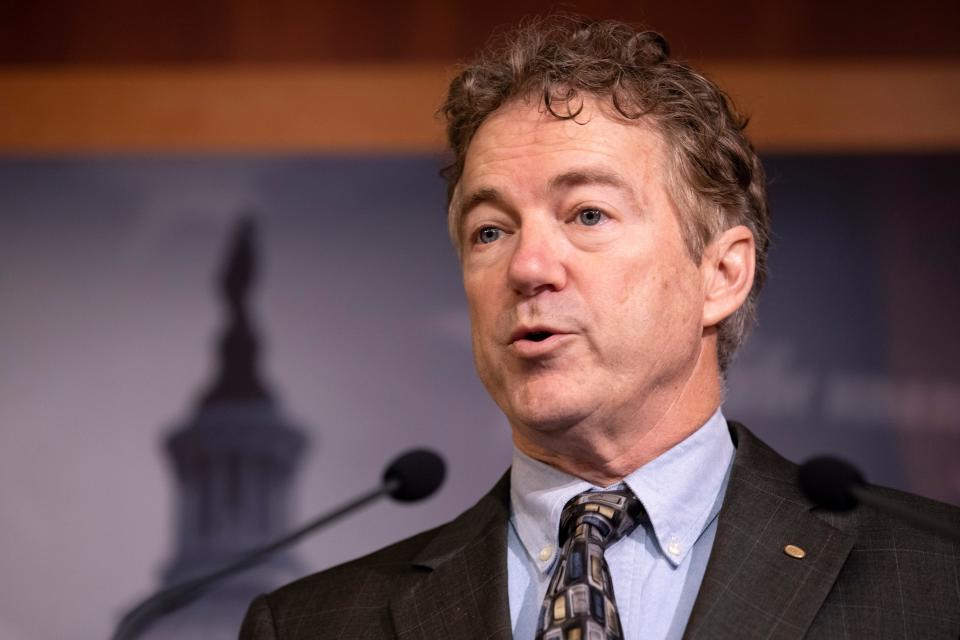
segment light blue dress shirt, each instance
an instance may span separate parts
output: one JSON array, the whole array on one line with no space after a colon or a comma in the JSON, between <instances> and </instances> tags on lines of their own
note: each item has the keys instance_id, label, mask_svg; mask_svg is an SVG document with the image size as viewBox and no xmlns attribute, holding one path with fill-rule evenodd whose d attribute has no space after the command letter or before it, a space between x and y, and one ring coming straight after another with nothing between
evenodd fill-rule
<instances>
[{"instance_id":1,"label":"light blue dress shirt","mask_svg":"<svg viewBox=\"0 0 960 640\"><path fill-rule=\"evenodd\" d=\"M611 574L625 639L681 639L701 583L716 532L716 524L735 450L720 408L702 427L672 448L627 476L623 481L642 502L651 523L637 528L631 535L615 543L605 553ZM601 488L535 460L515 449L511 471L511 516L508 531L508 584L512 626L516 640L533 640L538 616L558 554L559 521L564 504L572 497L584 491Z\"/></svg>"}]
</instances>

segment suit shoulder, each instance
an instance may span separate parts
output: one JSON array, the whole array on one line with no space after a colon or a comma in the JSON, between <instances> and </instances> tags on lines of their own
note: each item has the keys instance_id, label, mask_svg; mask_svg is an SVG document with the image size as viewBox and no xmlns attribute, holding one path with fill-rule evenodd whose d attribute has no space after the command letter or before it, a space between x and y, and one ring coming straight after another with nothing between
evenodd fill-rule
<instances>
[{"instance_id":1,"label":"suit shoulder","mask_svg":"<svg viewBox=\"0 0 960 640\"><path fill-rule=\"evenodd\" d=\"M855 536L854 549L860 551L878 551L904 553L914 552L914 559L960 566L960 547L947 538L917 526L884 510L862 504L848 512L830 512L816 508L814 513L823 520L840 530ZM868 485L869 492L895 507L900 507L932 520L948 524L960 531L960 507L941 502L921 496L890 488Z\"/></svg>"},{"instance_id":2,"label":"suit shoulder","mask_svg":"<svg viewBox=\"0 0 960 640\"><path fill-rule=\"evenodd\" d=\"M300 595L308 595L312 598L325 593L344 592L355 594L361 589L370 589L381 583L385 588L408 570L416 557L436 536L446 525L442 525L399 541L361 557L304 577L288 584L267 595L268 601L273 605L287 601L299 599Z\"/></svg>"},{"instance_id":3,"label":"suit shoulder","mask_svg":"<svg viewBox=\"0 0 960 640\"><path fill-rule=\"evenodd\" d=\"M931 515L938 515L956 522L960 516L960 506L954 505L911 493L891 488L875 485L869 485L871 492L883 497L888 500Z\"/></svg>"},{"instance_id":4,"label":"suit shoulder","mask_svg":"<svg viewBox=\"0 0 960 640\"><path fill-rule=\"evenodd\" d=\"M388 605L391 595L413 578L416 568L411 564L422 549L442 530L442 526L421 533L354 560L302 578L258 598L252 603L243 625L246 634L241 638L261 640L314 638L317 629L325 629L332 637L371 638L394 637Z\"/></svg>"},{"instance_id":5,"label":"suit shoulder","mask_svg":"<svg viewBox=\"0 0 960 640\"><path fill-rule=\"evenodd\" d=\"M861 505L848 512L831 512L813 504L800 492L798 480L799 466L783 457L754 435L741 424L730 420L731 434L738 450L733 474L739 481L762 486L763 490L773 492L778 498L806 506L821 520L855 537L857 548L927 550L952 558L957 558L957 551L947 539L910 524L899 518L867 505ZM928 518L949 523L960 529L960 507L902 491L874 485L867 485L871 493L898 507L921 513Z\"/></svg>"},{"instance_id":6,"label":"suit shoulder","mask_svg":"<svg viewBox=\"0 0 960 640\"><path fill-rule=\"evenodd\" d=\"M509 507L509 473L505 473L491 490L476 503L452 521L404 539L364 556L297 580L265 596L265 604L279 616L304 615L308 612L354 610L370 612L384 609L392 594L398 593L421 579L431 563L448 555L458 553L481 533L485 528L502 529L505 536Z\"/></svg>"},{"instance_id":7,"label":"suit shoulder","mask_svg":"<svg viewBox=\"0 0 960 640\"><path fill-rule=\"evenodd\" d=\"M869 489L871 493L894 505L900 506L933 520L949 524L960 531L960 507L918 495L890 488L870 485ZM927 540L938 546L952 544L947 539L919 528L901 519L876 509L863 507L864 515L862 526L883 522L895 527L897 531L903 534L908 534L907 539Z\"/></svg>"}]
</instances>

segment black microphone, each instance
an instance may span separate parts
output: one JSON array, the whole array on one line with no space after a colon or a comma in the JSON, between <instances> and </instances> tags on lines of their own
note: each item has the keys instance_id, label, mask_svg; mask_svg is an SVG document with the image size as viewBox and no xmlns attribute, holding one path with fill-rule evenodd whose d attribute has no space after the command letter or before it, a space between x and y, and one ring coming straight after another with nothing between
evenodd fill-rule
<instances>
[{"instance_id":1,"label":"black microphone","mask_svg":"<svg viewBox=\"0 0 960 640\"><path fill-rule=\"evenodd\" d=\"M862 474L851 464L838 458L826 457L817 457L806 462L799 469L798 481L802 492L814 503L832 511L847 511L862 503L878 509L921 529L960 542L960 530L942 520L912 509L872 491L867 487Z\"/></svg>"},{"instance_id":2,"label":"black microphone","mask_svg":"<svg viewBox=\"0 0 960 640\"><path fill-rule=\"evenodd\" d=\"M137 637L159 618L192 602L204 594L210 587L228 577L258 564L275 552L291 545L310 533L385 495L402 502L414 502L432 495L441 485L445 476L445 463L439 455L429 450L420 449L410 451L396 458L385 470L380 486L347 502L290 533L266 545L251 550L236 560L215 571L161 590L146 599L128 611L121 619L111 640L130 640Z\"/></svg>"},{"instance_id":3,"label":"black microphone","mask_svg":"<svg viewBox=\"0 0 960 640\"><path fill-rule=\"evenodd\" d=\"M445 464L441 457L429 450L420 449L410 451L394 460L387 468L383 475L383 486L390 486L389 495L396 500L403 502L412 502L421 500L431 495L439 488L445 476Z\"/></svg>"}]
</instances>

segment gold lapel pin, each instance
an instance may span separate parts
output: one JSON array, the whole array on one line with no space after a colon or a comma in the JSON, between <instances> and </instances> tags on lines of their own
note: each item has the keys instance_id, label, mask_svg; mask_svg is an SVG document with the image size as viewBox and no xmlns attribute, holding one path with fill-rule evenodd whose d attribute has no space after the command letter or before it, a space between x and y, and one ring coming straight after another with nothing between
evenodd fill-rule
<instances>
[{"instance_id":1,"label":"gold lapel pin","mask_svg":"<svg viewBox=\"0 0 960 640\"><path fill-rule=\"evenodd\" d=\"M798 546L792 544L788 544L783 549L785 554L793 558L798 559L803 559L806 555L806 551L802 548Z\"/></svg>"}]
</instances>

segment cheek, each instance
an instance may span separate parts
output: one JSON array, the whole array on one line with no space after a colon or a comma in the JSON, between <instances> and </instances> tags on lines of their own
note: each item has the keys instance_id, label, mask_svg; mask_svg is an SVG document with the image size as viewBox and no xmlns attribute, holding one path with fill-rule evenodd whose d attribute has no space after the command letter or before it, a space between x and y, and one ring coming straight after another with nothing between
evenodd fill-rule
<instances>
[{"instance_id":1,"label":"cheek","mask_svg":"<svg viewBox=\"0 0 960 640\"><path fill-rule=\"evenodd\" d=\"M464 291L470 315L471 321L475 323L483 317L485 310L489 305L489 294L485 295L490 289L485 284L482 278L475 274L471 275L464 275L463 282Z\"/></svg>"},{"instance_id":2,"label":"cheek","mask_svg":"<svg viewBox=\"0 0 960 640\"><path fill-rule=\"evenodd\" d=\"M625 333L636 332L659 335L671 335L699 324L698 301L702 302L699 290L699 272L688 259L680 260L667 259L645 264L635 264L621 272L615 282L615 297L628 325L623 327Z\"/></svg>"},{"instance_id":3,"label":"cheek","mask_svg":"<svg viewBox=\"0 0 960 640\"><path fill-rule=\"evenodd\" d=\"M640 315L651 314L654 310L662 308L662 301L669 296L675 284L676 272L662 264L652 261L634 261L621 268L615 277L611 278L612 297L624 311Z\"/></svg>"},{"instance_id":4,"label":"cheek","mask_svg":"<svg viewBox=\"0 0 960 640\"><path fill-rule=\"evenodd\" d=\"M496 337L500 306L496 295L492 294L493 288L484 286L477 278L472 281L465 281L465 292L468 305L470 320L472 343L475 359L487 359L490 355L491 343Z\"/></svg>"}]
</instances>

